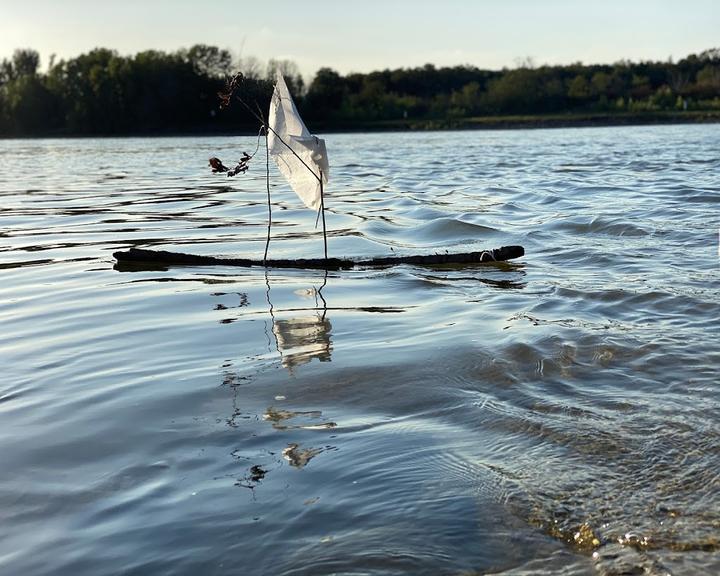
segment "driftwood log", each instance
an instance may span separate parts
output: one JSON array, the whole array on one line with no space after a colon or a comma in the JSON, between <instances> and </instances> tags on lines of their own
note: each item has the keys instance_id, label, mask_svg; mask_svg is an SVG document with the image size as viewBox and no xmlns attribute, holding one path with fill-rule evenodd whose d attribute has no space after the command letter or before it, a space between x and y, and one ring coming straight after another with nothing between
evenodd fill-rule
<instances>
[{"instance_id":1,"label":"driftwood log","mask_svg":"<svg viewBox=\"0 0 720 576\"><path fill-rule=\"evenodd\" d=\"M132 248L126 251L116 251L113 255L119 263L143 263L164 266L213 266L220 265L227 266L310 269L348 269L356 267L380 267L404 264L429 265L447 265L500 262L524 256L524 248L520 246L505 246L497 249L466 253L382 257L358 260L333 258L297 259L269 259L265 261L241 258L209 256L167 251Z\"/></svg>"},{"instance_id":2,"label":"driftwood log","mask_svg":"<svg viewBox=\"0 0 720 576\"><path fill-rule=\"evenodd\" d=\"M247 267L318 269L348 269L356 267L380 267L404 264L427 265L449 265L498 262L518 258L524 255L524 248L520 246L505 246L490 250L466 253L384 257L359 260L332 258L302 259L269 259L265 261L239 258L208 256L166 251L132 248L128 250L115 252L113 255L119 263L136 264L150 264L160 266L213 266L217 265Z\"/></svg>"}]
</instances>

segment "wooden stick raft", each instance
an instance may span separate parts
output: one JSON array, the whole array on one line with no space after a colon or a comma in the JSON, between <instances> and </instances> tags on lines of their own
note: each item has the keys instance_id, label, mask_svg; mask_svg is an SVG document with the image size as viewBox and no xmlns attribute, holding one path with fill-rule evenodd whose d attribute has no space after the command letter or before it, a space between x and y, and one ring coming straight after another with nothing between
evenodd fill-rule
<instances>
[{"instance_id":1,"label":"wooden stick raft","mask_svg":"<svg viewBox=\"0 0 720 576\"><path fill-rule=\"evenodd\" d=\"M221 265L226 266L284 268L317 269L349 269L355 267L380 267L404 264L431 265L443 265L485 263L510 260L524 255L524 248L520 246L505 246L498 248L479 252L409 256L387 257L358 260L332 258L302 259L269 259L265 261L240 258L232 258L198 255L183 253L132 248L126 251L116 251L113 255L119 263L148 263L169 266L210 266Z\"/></svg>"}]
</instances>

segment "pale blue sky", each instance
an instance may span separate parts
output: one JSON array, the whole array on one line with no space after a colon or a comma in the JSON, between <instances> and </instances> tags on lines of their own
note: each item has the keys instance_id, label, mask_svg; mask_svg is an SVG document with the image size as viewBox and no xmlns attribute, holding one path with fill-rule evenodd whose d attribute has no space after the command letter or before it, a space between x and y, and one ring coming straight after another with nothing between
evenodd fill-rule
<instances>
[{"instance_id":1,"label":"pale blue sky","mask_svg":"<svg viewBox=\"0 0 720 576\"><path fill-rule=\"evenodd\" d=\"M671 56L675 59L713 47L720 47L720 0L546 0L461 1L457 0L366 0L362 2L319 0L292 1L186 0L38 0L32 1L0 0L0 58L10 56L18 46L39 49L44 66L52 52L60 58L74 56L98 46L113 48L126 55L150 48L170 51L199 42L230 49L234 54L253 55L264 61L270 58L293 59L307 77L323 66L329 66L343 73L420 65L429 62L439 65L471 64L483 68L513 67L520 59L531 56L538 63L610 63L623 58L664 60Z\"/></svg>"}]
</instances>

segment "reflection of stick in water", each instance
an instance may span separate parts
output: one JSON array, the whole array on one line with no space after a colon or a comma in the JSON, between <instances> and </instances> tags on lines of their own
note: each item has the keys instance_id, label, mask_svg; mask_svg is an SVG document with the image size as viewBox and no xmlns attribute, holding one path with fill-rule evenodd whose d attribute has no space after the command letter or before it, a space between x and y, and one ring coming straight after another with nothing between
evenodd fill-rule
<instances>
[{"instance_id":1,"label":"reflection of stick in water","mask_svg":"<svg viewBox=\"0 0 720 576\"><path fill-rule=\"evenodd\" d=\"M327 304L321 292L327 282L327 270L320 288L313 288L303 295L314 297L316 306L308 310L310 314L299 317L279 319L270 299L270 284L266 272L267 296L269 311L273 324L272 329L280 356L282 365L291 372L298 366L308 363L315 357L322 362L330 361L332 349L331 334L332 326L327 316Z\"/></svg>"},{"instance_id":2,"label":"reflection of stick in water","mask_svg":"<svg viewBox=\"0 0 720 576\"><path fill-rule=\"evenodd\" d=\"M294 467L299 468L305 467L311 459L323 451L323 449L314 448L300 449L300 446L296 443L291 443L282 452L283 457Z\"/></svg>"},{"instance_id":3,"label":"reflection of stick in water","mask_svg":"<svg viewBox=\"0 0 720 576\"><path fill-rule=\"evenodd\" d=\"M317 430L332 428L336 426L336 422L326 421L318 421L322 416L322 411L296 411L279 409L269 406L263 416L263 420L272 422L273 429L282 430L294 429Z\"/></svg>"}]
</instances>

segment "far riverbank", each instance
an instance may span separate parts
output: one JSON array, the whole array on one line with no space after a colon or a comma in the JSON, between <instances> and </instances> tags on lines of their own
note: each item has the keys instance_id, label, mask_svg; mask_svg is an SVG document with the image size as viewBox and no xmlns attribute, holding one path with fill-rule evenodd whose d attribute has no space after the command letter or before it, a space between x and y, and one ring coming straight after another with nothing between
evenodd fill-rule
<instances>
[{"instance_id":1,"label":"far riverbank","mask_svg":"<svg viewBox=\"0 0 720 576\"><path fill-rule=\"evenodd\" d=\"M318 134L344 133L420 131L541 129L583 127L636 126L651 125L694 124L720 123L720 111L705 111L618 113L609 114L599 113L582 114L572 113L545 115L523 115L455 117L424 119L403 119L367 122L312 122L311 129ZM8 134L0 135L0 139L45 138L124 137L156 137L257 135L257 126L244 125L225 130L217 130L209 126L198 126L192 130L100 133L71 133L56 131L32 134Z\"/></svg>"}]
</instances>

